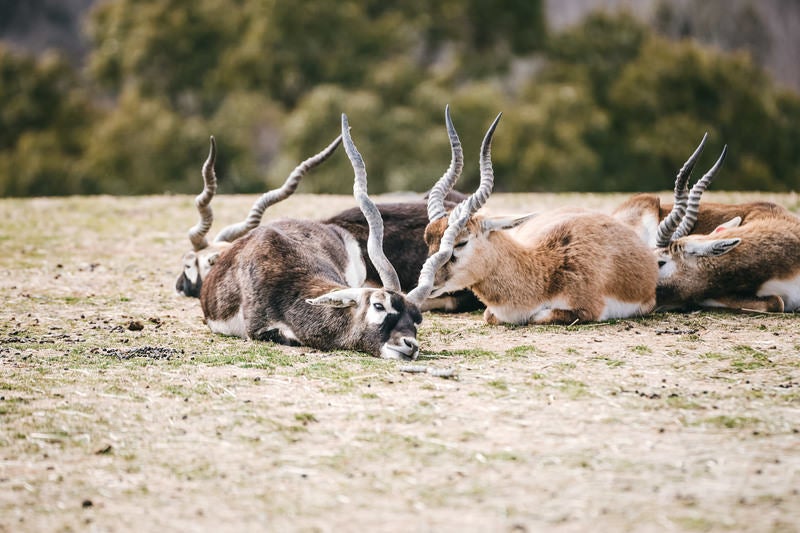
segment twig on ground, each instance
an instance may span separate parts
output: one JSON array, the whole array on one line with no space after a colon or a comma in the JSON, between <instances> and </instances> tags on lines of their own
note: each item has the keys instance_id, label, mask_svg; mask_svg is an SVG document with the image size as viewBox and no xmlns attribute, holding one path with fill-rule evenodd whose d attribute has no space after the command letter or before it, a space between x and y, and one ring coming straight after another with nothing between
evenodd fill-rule
<instances>
[{"instance_id":1,"label":"twig on ground","mask_svg":"<svg viewBox=\"0 0 800 533\"><path fill-rule=\"evenodd\" d=\"M457 379L458 375L456 370L452 368L438 368L430 366L420 365L406 365L399 368L400 372L413 373L426 373L432 376L447 379Z\"/></svg>"}]
</instances>

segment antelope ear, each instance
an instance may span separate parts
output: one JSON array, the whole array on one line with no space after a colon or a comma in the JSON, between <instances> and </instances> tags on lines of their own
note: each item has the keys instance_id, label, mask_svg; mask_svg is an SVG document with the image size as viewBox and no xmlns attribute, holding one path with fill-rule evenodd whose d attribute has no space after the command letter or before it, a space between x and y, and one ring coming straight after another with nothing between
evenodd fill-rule
<instances>
[{"instance_id":1,"label":"antelope ear","mask_svg":"<svg viewBox=\"0 0 800 533\"><path fill-rule=\"evenodd\" d=\"M220 254L219 252L212 254L207 257L207 263L209 266L214 265L216 261Z\"/></svg>"},{"instance_id":2,"label":"antelope ear","mask_svg":"<svg viewBox=\"0 0 800 533\"><path fill-rule=\"evenodd\" d=\"M510 229L518 226L537 216L539 213L531 213L523 216L510 216L485 218L481 222L481 227L482 231L487 232Z\"/></svg>"},{"instance_id":3,"label":"antelope ear","mask_svg":"<svg viewBox=\"0 0 800 533\"><path fill-rule=\"evenodd\" d=\"M702 241L689 240L685 243L684 250L686 255L698 257L710 257L724 255L732 250L741 243L741 238L734 238L732 239L722 239Z\"/></svg>"},{"instance_id":4,"label":"antelope ear","mask_svg":"<svg viewBox=\"0 0 800 533\"><path fill-rule=\"evenodd\" d=\"M738 216L724 223L719 225L712 233L716 233L728 229L737 228L741 223L743 219L739 216Z\"/></svg>"},{"instance_id":5,"label":"antelope ear","mask_svg":"<svg viewBox=\"0 0 800 533\"><path fill-rule=\"evenodd\" d=\"M345 289L334 291L316 298L304 300L310 305L323 306L338 308L352 307L357 305L362 294L364 293L365 289L355 288L350 289Z\"/></svg>"}]
</instances>

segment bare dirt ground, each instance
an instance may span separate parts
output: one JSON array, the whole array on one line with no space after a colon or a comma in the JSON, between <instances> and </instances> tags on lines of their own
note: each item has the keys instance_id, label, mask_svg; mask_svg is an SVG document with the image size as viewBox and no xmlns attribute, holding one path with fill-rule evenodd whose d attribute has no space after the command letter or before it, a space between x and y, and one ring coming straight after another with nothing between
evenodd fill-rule
<instances>
[{"instance_id":1,"label":"bare dirt ground","mask_svg":"<svg viewBox=\"0 0 800 533\"><path fill-rule=\"evenodd\" d=\"M74 531L798 531L800 520L800 326L796 315L673 314L573 327L495 327L484 324L480 315L426 315L420 334L423 364L457 370L458 380L399 372L399 363L348 352L326 353L215 336L204 327L198 301L173 293L181 254L189 247L185 232L197 219L190 196L0 200L0 531ZM623 196L563 195L496 195L488 207L522 212L565 204L610 210ZM298 195L272 209L266 216L324 216L354 204L350 198ZM244 217L254 196L215 198L216 229ZM796 194L766 197L798 210ZM757 196L708 194L710 200L737 201Z\"/></svg>"}]
</instances>

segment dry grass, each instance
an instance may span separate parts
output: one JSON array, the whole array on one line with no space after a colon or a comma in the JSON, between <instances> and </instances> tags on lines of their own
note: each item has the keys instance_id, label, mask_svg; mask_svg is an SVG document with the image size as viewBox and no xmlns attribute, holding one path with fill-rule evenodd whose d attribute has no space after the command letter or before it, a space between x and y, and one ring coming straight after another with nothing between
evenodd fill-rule
<instances>
[{"instance_id":1,"label":"dry grass","mask_svg":"<svg viewBox=\"0 0 800 533\"><path fill-rule=\"evenodd\" d=\"M180 257L188 243L184 232L195 220L191 197L0 200L0 531L141 530L462 531L585 530L796 531L800 518L800 343L796 315L674 314L574 327L489 327L476 315L427 315L421 331L422 366L457 369L458 381L399 371L401 364L352 353L323 353L213 336L202 323L198 302L173 295ZM572 195L497 195L489 207L522 211L566 203L609 210L622 196ZM322 216L353 204L348 197L297 196L275 207L267 216ZM254 197L217 197L217 228L243 216ZM769 197L797 210L796 195ZM709 200L753 199L717 194Z\"/></svg>"}]
</instances>

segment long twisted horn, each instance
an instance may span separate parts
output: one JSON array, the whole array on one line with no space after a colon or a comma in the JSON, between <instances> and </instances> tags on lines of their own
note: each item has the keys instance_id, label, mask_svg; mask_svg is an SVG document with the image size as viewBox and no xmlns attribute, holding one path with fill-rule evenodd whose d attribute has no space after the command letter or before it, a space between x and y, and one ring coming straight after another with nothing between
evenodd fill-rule
<instances>
[{"instance_id":1,"label":"long twisted horn","mask_svg":"<svg viewBox=\"0 0 800 533\"><path fill-rule=\"evenodd\" d=\"M673 208L667 217L663 219L657 228L656 247L665 247L669 242L671 237L678 225L684 217L689 194L687 185L692 171L705 145L708 135L707 131L697 148L681 168L676 178L674 192L674 201Z\"/></svg>"},{"instance_id":2,"label":"long twisted horn","mask_svg":"<svg viewBox=\"0 0 800 533\"><path fill-rule=\"evenodd\" d=\"M215 139L212 135L210 138L210 148L208 156L202 168L202 174L204 181L204 187L203 192L196 197L195 204L200 215L200 219L196 225L189 229L188 236L196 252L207 247L209 243L205 237L209 232L213 222L213 213L210 203L216 193L217 183L214 167L216 156L216 146Z\"/></svg>"},{"instance_id":3,"label":"long twisted horn","mask_svg":"<svg viewBox=\"0 0 800 533\"><path fill-rule=\"evenodd\" d=\"M479 162L480 168L480 183L478 189L466 200L461 203L466 205L470 215L478 211L487 201L492 191L494 182L494 177L491 159L491 141L495 130L503 113L499 113L488 130L481 145L481 150ZM455 218L451 212L451 219Z\"/></svg>"},{"instance_id":4,"label":"long twisted horn","mask_svg":"<svg viewBox=\"0 0 800 533\"><path fill-rule=\"evenodd\" d=\"M444 199L453 187L456 181L460 176L463 169L463 153L460 141L450 116L449 105L447 105L445 111L446 125L451 147L451 163L444 175L440 178L429 192L427 205L429 221L433 221L447 216L446 210L444 204Z\"/></svg>"},{"instance_id":5,"label":"long twisted horn","mask_svg":"<svg viewBox=\"0 0 800 533\"><path fill-rule=\"evenodd\" d=\"M408 294L407 298L416 304L421 305L432 292L436 273L449 260L452 255L456 238L466 225L470 217L487 201L493 187L494 177L491 160L491 140L502 113L499 113L483 139L480 157L480 170L481 180L478 188L474 194L456 206L450 214L447 228L442 237L439 250L428 258L421 269L417 287Z\"/></svg>"},{"instance_id":6,"label":"long twisted horn","mask_svg":"<svg viewBox=\"0 0 800 533\"><path fill-rule=\"evenodd\" d=\"M377 207L367 194L367 175L364 162L353 142L349 130L349 123L346 115L342 114L342 137L345 149L354 171L354 196L368 223L369 231L367 246L368 255L379 275L384 288L396 291L401 291L401 287L397 273L385 255L383 249L383 222L380 212Z\"/></svg>"},{"instance_id":7,"label":"long twisted horn","mask_svg":"<svg viewBox=\"0 0 800 533\"><path fill-rule=\"evenodd\" d=\"M713 166L692 188L690 192L686 209L686 213L678 228L670 238L670 242L676 240L690 233L696 223L698 214L701 197L703 193L711 183L715 177L725 158L727 153L727 145L725 145L720 156Z\"/></svg>"},{"instance_id":8,"label":"long twisted horn","mask_svg":"<svg viewBox=\"0 0 800 533\"><path fill-rule=\"evenodd\" d=\"M295 168L281 187L264 193L253 205L246 219L239 223L227 226L221 230L215 239L216 242L231 242L244 235L259 225L266 209L271 206L287 198L295 192L301 180L307 172L327 160L341 143L341 136L338 136L332 143L319 153L307 159Z\"/></svg>"}]
</instances>

